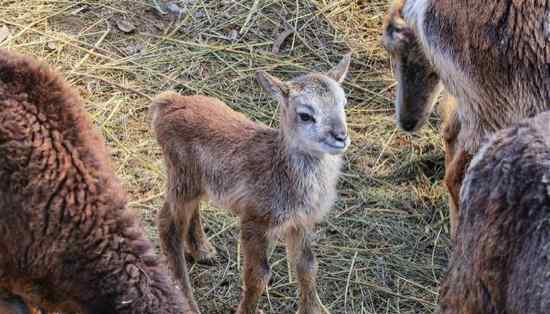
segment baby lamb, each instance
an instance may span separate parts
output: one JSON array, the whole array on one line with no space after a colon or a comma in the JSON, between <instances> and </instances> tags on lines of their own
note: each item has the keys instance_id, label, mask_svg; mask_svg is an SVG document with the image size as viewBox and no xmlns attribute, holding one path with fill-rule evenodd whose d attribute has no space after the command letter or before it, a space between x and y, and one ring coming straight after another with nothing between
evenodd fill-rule
<instances>
[{"instance_id":1,"label":"baby lamb","mask_svg":"<svg viewBox=\"0 0 550 314\"><path fill-rule=\"evenodd\" d=\"M167 271L158 261L136 218L128 212L126 196L110 165L110 159L102 139L93 128L78 95L59 75L35 60L0 49L0 292L19 296L25 303L39 305L47 311L88 314L154 314L197 313L177 289L173 288ZM3 297L0 304L5 314L30 312L18 297Z\"/></svg>"},{"instance_id":2,"label":"baby lamb","mask_svg":"<svg viewBox=\"0 0 550 314\"><path fill-rule=\"evenodd\" d=\"M550 112L545 112L492 135L475 156L466 174L460 196L461 204L460 222L448 273L443 281L440 293L440 314L525 313L548 313L550 308L550 208Z\"/></svg>"},{"instance_id":3,"label":"baby lamb","mask_svg":"<svg viewBox=\"0 0 550 314\"><path fill-rule=\"evenodd\" d=\"M284 82L264 72L258 72L257 81L278 100L280 107L280 129L275 129L253 122L243 115L234 111L217 99L201 96L184 97L168 91L154 100L151 109L154 130L165 157L168 179L166 201L159 215L159 230L162 247L187 296L192 296L189 280L186 276L183 250L196 260L210 259L216 254L213 246L209 243L201 225L199 210L200 200L208 199L217 206L230 209L239 217L241 226L241 245L244 257L244 290L237 312L241 314L262 313L256 310L258 300L270 278L267 250L270 242L280 236L285 236L289 260L294 264L300 290L298 313L308 314L329 313L320 301L316 288L317 263L313 254L309 237L310 229L328 212L336 198L336 184L342 161L342 155L350 143L347 131L345 111L346 97L341 85L346 75L352 57L348 53L337 66L325 74L316 73L300 76L288 82Z\"/></svg>"}]
</instances>

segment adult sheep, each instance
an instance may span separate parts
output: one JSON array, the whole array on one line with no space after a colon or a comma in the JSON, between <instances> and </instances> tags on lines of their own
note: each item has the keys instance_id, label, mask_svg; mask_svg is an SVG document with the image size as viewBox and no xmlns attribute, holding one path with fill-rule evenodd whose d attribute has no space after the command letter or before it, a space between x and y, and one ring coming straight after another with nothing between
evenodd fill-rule
<instances>
[{"instance_id":1,"label":"adult sheep","mask_svg":"<svg viewBox=\"0 0 550 314\"><path fill-rule=\"evenodd\" d=\"M397 95L395 103L397 124L402 129L409 132L413 132L421 128L432 112L443 88L437 72L430 63L415 34L402 17L402 9L403 1L396 1L385 18L383 33L382 44L391 56L394 74L398 82L397 89ZM437 107L441 120L441 133L445 154L445 184L449 192L449 211L451 231L451 237L454 237L458 221L458 211L459 193L466 165L469 161L468 155L464 154L459 139L461 125L457 110L459 105L456 98L445 92Z\"/></svg>"},{"instance_id":2,"label":"adult sheep","mask_svg":"<svg viewBox=\"0 0 550 314\"><path fill-rule=\"evenodd\" d=\"M403 27L399 33L414 32L427 57L447 90L459 100L458 112L462 125L460 140L467 154L476 154L482 138L550 108L550 3L546 0L525 1L497 0L476 1L472 0L399 0L402 4L402 12L404 19L409 27Z\"/></svg>"},{"instance_id":3,"label":"adult sheep","mask_svg":"<svg viewBox=\"0 0 550 314\"><path fill-rule=\"evenodd\" d=\"M550 265L548 261L550 257L550 131L550 111L520 122L491 136L474 157L465 177L460 197L461 217L447 275L442 282L440 293L440 314L524 313L540 314L549 312L550 306Z\"/></svg>"},{"instance_id":4,"label":"adult sheep","mask_svg":"<svg viewBox=\"0 0 550 314\"><path fill-rule=\"evenodd\" d=\"M453 206L458 208L460 186L471 157L478 151L482 138L499 130L550 108L550 7L547 1L522 1L500 0L479 1L459 0L395 0L386 22L384 32L385 47L393 54L400 85L397 100L398 124L408 132L420 128L430 113L442 85L457 99L457 120L461 124L453 159L446 168L445 182L449 189Z\"/></svg>"},{"instance_id":5,"label":"adult sheep","mask_svg":"<svg viewBox=\"0 0 550 314\"><path fill-rule=\"evenodd\" d=\"M126 196L112 170L105 145L85 113L79 96L60 76L36 60L0 49L0 289L19 296L27 303L39 305L49 311L113 314L162 313L197 313L196 306L186 301L178 289L174 289L164 267L160 265L136 218L128 211ZM27 313L25 307L15 303L14 313Z\"/></svg>"}]
</instances>

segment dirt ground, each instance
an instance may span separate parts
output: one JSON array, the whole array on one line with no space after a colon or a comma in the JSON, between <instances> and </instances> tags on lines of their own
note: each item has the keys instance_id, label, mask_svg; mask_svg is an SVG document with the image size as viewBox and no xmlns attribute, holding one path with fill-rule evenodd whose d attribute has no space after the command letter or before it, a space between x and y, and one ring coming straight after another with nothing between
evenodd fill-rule
<instances>
[{"instance_id":1,"label":"dirt ground","mask_svg":"<svg viewBox=\"0 0 550 314\"><path fill-rule=\"evenodd\" d=\"M354 51L351 72L344 85L349 97L348 115L352 146L346 154L344 172L339 184L340 197L328 219L317 227L315 250L319 260L319 289L322 300L333 313L432 313L436 307L439 281L446 267L449 248L447 194L441 182L443 174L443 155L435 115L417 135L407 135L396 128L392 101L395 88L387 55L379 45L381 22L390 0L202 0L182 0L166 2L154 0L0 0L0 46L43 58L63 72L72 85L79 89L88 110L110 146L117 170L131 196L131 207L140 212L151 238L157 243L155 220L157 210L162 203L165 175L159 149L150 130L147 110L151 97L162 91L172 89L184 94L204 94L220 98L234 108L265 124L278 126L277 103L263 92L254 79L255 70L264 69L284 79L310 70L327 71L349 48ZM241 276L237 222L227 211L203 205L203 215L208 235L220 253L213 266L192 265L191 272L196 297L204 313L231 313L239 301ZM279 243L272 253L273 278L259 305L268 313L295 313L297 306L297 290L294 278L289 277L284 247Z\"/></svg>"}]
</instances>

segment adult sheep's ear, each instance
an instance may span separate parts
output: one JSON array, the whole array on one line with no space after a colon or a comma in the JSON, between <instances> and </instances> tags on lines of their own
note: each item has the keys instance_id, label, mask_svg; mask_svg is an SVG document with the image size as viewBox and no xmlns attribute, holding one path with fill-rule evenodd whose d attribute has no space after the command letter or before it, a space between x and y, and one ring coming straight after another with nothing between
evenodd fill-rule
<instances>
[{"instance_id":1,"label":"adult sheep's ear","mask_svg":"<svg viewBox=\"0 0 550 314\"><path fill-rule=\"evenodd\" d=\"M406 23L401 14L400 8L395 8L386 16L383 28L382 45L388 52L398 54L405 50L409 49L410 46L415 43L416 37L412 28Z\"/></svg>"},{"instance_id":2,"label":"adult sheep's ear","mask_svg":"<svg viewBox=\"0 0 550 314\"><path fill-rule=\"evenodd\" d=\"M348 72L351 60L352 53L350 52L346 54L345 54L340 62L326 74L333 79L339 83L343 82Z\"/></svg>"},{"instance_id":3,"label":"adult sheep's ear","mask_svg":"<svg viewBox=\"0 0 550 314\"><path fill-rule=\"evenodd\" d=\"M279 100L283 101L288 98L289 92L289 88L287 84L279 79L271 75L264 71L258 71L256 74L256 78L265 91L269 93Z\"/></svg>"}]
</instances>

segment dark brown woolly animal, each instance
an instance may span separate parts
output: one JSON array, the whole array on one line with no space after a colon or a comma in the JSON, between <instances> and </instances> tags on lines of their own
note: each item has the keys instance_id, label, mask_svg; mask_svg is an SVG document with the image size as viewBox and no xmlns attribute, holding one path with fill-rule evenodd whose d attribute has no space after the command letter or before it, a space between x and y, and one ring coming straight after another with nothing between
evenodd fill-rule
<instances>
[{"instance_id":1,"label":"dark brown woolly animal","mask_svg":"<svg viewBox=\"0 0 550 314\"><path fill-rule=\"evenodd\" d=\"M529 313L549 313L550 307L550 113L548 112L521 122L510 128L499 132L483 145L472 161L464 180L461 195L461 217L449 270L440 290L440 314Z\"/></svg>"},{"instance_id":2,"label":"dark brown woolly animal","mask_svg":"<svg viewBox=\"0 0 550 314\"><path fill-rule=\"evenodd\" d=\"M43 311L40 308L26 304L22 298L7 291L0 288L0 313L3 314L47 314Z\"/></svg>"},{"instance_id":3,"label":"dark brown woolly animal","mask_svg":"<svg viewBox=\"0 0 550 314\"><path fill-rule=\"evenodd\" d=\"M550 109L550 0L519 1L515 0L405 0L402 9L405 20L411 26L427 56L437 71L445 87L460 103L459 114L463 128L460 135L460 142L468 153L475 154L482 138L522 120Z\"/></svg>"},{"instance_id":4,"label":"dark brown woolly animal","mask_svg":"<svg viewBox=\"0 0 550 314\"><path fill-rule=\"evenodd\" d=\"M457 98L459 104L457 108L461 126L458 139L459 149L446 171L446 182L455 207L460 185L471 156L477 152L482 138L525 118L533 116L550 108L550 4L547 0L525 1L499 0L395 0L386 22L384 32L385 45L394 56L397 51L397 61L407 61L397 70L406 77L398 77L400 85L407 82L410 86L401 87L398 94L405 103L398 106L398 121L404 129L416 130L425 120L431 104L423 100L438 91L437 76L451 95ZM419 47L424 51L424 55L417 53ZM424 85L424 90L416 88Z\"/></svg>"},{"instance_id":5,"label":"dark brown woolly animal","mask_svg":"<svg viewBox=\"0 0 550 314\"><path fill-rule=\"evenodd\" d=\"M80 98L60 77L46 66L30 58L0 50L0 287L20 296L28 303L39 305L50 311L76 312L93 314L126 313L193 313L179 291L172 286L166 271L159 263L136 218L128 212L126 196L112 170L104 143L83 110Z\"/></svg>"}]
</instances>

